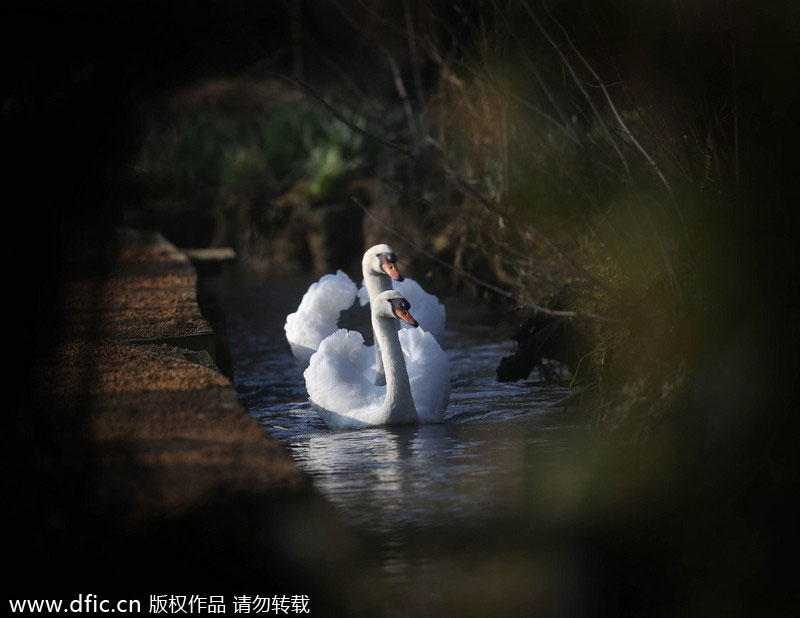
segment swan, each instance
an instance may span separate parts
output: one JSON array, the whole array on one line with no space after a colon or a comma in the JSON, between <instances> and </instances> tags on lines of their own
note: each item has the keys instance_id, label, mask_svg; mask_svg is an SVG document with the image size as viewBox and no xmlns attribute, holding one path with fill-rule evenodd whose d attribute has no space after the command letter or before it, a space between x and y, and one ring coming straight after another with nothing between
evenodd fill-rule
<instances>
[{"instance_id":1,"label":"swan","mask_svg":"<svg viewBox=\"0 0 800 618\"><path fill-rule=\"evenodd\" d=\"M378 244L367 249L362 258L363 287L358 293L354 283L341 269L334 274L327 274L309 287L296 311L287 316L284 329L293 354L301 370L307 367L311 356L318 348L322 340L337 330L337 323L341 312L351 307L358 294L362 306L368 303L369 299L384 291L391 290L393 285L403 286L402 294L418 309L417 314L424 328L433 333L438 342L443 342L445 313L444 308L433 295L428 294L414 281L403 277L397 269L395 253L388 244ZM376 349L375 354L377 380L381 381L382 372L380 352Z\"/></svg>"},{"instance_id":2,"label":"swan","mask_svg":"<svg viewBox=\"0 0 800 618\"><path fill-rule=\"evenodd\" d=\"M340 313L354 305L357 289L355 283L340 269L334 274L326 274L308 288L295 312L287 316L284 329L293 354L300 368L304 369L308 366L311 355L317 350L321 341L337 330ZM362 260L362 273L365 281L373 296L383 291L392 289L391 280L403 280L396 266L396 254L387 244L378 244L368 249L364 254ZM378 375L383 374L379 366Z\"/></svg>"},{"instance_id":3,"label":"swan","mask_svg":"<svg viewBox=\"0 0 800 618\"><path fill-rule=\"evenodd\" d=\"M371 304L371 319L376 341L379 345L385 370L386 386L374 385L367 376L372 360L372 351L363 344L363 338L359 332L340 329L321 342L319 349L312 356L304 377L311 405L331 429L348 429L384 425L440 422L449 403L450 383L447 357L432 335L421 328L410 312L410 303L396 289L378 293ZM412 325L413 330L397 329L397 319Z\"/></svg>"},{"instance_id":4,"label":"swan","mask_svg":"<svg viewBox=\"0 0 800 618\"><path fill-rule=\"evenodd\" d=\"M293 354L301 370L306 368L313 353L316 352L321 342L338 328L337 324L340 313L352 305L357 291L355 285L347 274L340 270L333 274L327 274L311 285L303 297L297 311L287 316L284 329Z\"/></svg>"}]
</instances>

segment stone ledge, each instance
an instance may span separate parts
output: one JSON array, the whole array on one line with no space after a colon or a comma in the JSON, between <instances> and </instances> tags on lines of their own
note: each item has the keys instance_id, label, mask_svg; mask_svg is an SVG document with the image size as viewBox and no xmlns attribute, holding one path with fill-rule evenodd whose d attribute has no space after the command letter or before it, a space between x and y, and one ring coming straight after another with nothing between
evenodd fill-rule
<instances>
[{"instance_id":1,"label":"stone ledge","mask_svg":"<svg viewBox=\"0 0 800 618\"><path fill-rule=\"evenodd\" d=\"M305 488L308 480L276 441L239 404L231 382L212 367L197 362L191 352L204 351L215 359L213 331L198 309L195 293L196 277L188 258L158 235L148 237L129 231L122 233L118 255L103 281L78 276L67 282L64 300L66 315L64 337L38 375L38 396L58 406L86 405L85 438L102 452L100 466L114 460L114 444L124 444L125 461L143 466L149 474L137 494L151 490L163 500L163 509L153 500L155 516L187 508L221 484L263 491ZM125 502L128 498L103 489L100 493L107 498ZM112 485L115 479L103 474Z\"/></svg>"},{"instance_id":2,"label":"stone ledge","mask_svg":"<svg viewBox=\"0 0 800 618\"><path fill-rule=\"evenodd\" d=\"M127 231L106 244L102 235L77 240L61 284L60 302L53 308L58 324L57 337L32 369L32 408L17 421L16 487L10 499L14 534L21 547L8 555L16 566L12 583L15 589L44 591L55 586L74 592L82 581L98 589L152 586L144 592L177 591L176 584L196 586L197 593L231 590L237 593L289 593L289 589L328 597L326 581L350 552L353 545L331 509L277 441L241 406L231 382L214 368L213 331L198 309L195 272L187 257L157 235Z\"/></svg>"}]
</instances>

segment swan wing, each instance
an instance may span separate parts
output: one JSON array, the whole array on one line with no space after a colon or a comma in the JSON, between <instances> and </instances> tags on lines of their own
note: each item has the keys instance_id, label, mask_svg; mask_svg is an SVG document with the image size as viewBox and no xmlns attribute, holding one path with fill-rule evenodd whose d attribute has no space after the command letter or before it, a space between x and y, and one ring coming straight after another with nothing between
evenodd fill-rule
<instances>
[{"instance_id":1,"label":"swan wing","mask_svg":"<svg viewBox=\"0 0 800 618\"><path fill-rule=\"evenodd\" d=\"M449 402L450 387L449 363L445 353L432 335L421 327L414 329L401 329L399 335L411 387L412 397L421 423L434 423L442 421Z\"/></svg>"},{"instance_id":2,"label":"swan wing","mask_svg":"<svg viewBox=\"0 0 800 618\"><path fill-rule=\"evenodd\" d=\"M358 332L339 329L321 342L318 350L311 356L310 363L304 374L306 386L312 406L332 429L364 427L379 424L387 388L374 385L368 378L374 359L374 350L363 345L363 336Z\"/></svg>"},{"instance_id":3,"label":"swan wing","mask_svg":"<svg viewBox=\"0 0 800 618\"><path fill-rule=\"evenodd\" d=\"M370 301L368 293L366 287L364 278L363 280L362 278L361 286L358 290L357 297L361 307L368 305Z\"/></svg>"},{"instance_id":4,"label":"swan wing","mask_svg":"<svg viewBox=\"0 0 800 618\"><path fill-rule=\"evenodd\" d=\"M406 278L402 281L393 281L393 287L408 300L411 306L411 311L415 318L424 329L433 336L440 345L444 343L444 338L446 314L445 309L436 296L428 293L413 279ZM402 323L403 328L414 328L407 324Z\"/></svg>"},{"instance_id":5,"label":"swan wing","mask_svg":"<svg viewBox=\"0 0 800 618\"><path fill-rule=\"evenodd\" d=\"M311 356L325 338L337 330L337 323L340 313L353 304L357 290L352 280L343 271L338 270L336 274L327 274L311 285L303 297L297 311L287 316L284 328L295 358L303 369L307 366Z\"/></svg>"}]
</instances>

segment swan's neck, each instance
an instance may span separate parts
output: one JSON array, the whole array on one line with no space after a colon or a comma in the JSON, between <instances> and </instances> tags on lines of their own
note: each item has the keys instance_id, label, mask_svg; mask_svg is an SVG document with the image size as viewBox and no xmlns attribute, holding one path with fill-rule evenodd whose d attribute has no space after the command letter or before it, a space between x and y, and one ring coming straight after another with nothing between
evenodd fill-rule
<instances>
[{"instance_id":1,"label":"swan's neck","mask_svg":"<svg viewBox=\"0 0 800 618\"><path fill-rule=\"evenodd\" d=\"M393 289L392 279L386 275L379 275L369 266L365 258L362 264L362 272L371 306L374 299L380 293ZM376 336L375 343L375 359L376 377L375 384L380 385L385 384L385 372L383 358L381 351L381 347ZM399 323L392 319L390 322L395 331L399 329ZM369 259L374 259L371 255ZM372 332L376 332L374 327Z\"/></svg>"},{"instance_id":2,"label":"swan's neck","mask_svg":"<svg viewBox=\"0 0 800 618\"><path fill-rule=\"evenodd\" d=\"M370 303L372 303L373 299L380 293L393 289L391 277L384 275L380 275L376 273L364 263L362 266L362 272Z\"/></svg>"},{"instance_id":3,"label":"swan's neck","mask_svg":"<svg viewBox=\"0 0 800 618\"><path fill-rule=\"evenodd\" d=\"M373 315L372 320L376 343L380 345L380 351L383 358L383 367L385 372L387 392L383 408L385 419L384 424L398 424L417 423L419 419L412 397L409 379L395 321L394 319L380 318Z\"/></svg>"}]
</instances>

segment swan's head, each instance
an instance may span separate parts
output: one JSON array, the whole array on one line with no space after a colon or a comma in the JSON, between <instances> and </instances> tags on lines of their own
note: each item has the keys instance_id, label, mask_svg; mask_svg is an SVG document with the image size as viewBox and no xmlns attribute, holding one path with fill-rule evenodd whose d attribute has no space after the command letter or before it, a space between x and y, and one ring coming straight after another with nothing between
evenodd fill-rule
<instances>
[{"instance_id":1,"label":"swan's head","mask_svg":"<svg viewBox=\"0 0 800 618\"><path fill-rule=\"evenodd\" d=\"M410 312L410 303L398 292L394 290L389 290L377 295L373 303L373 312L375 316L387 319L396 318L402 320L415 327L419 326L418 322L414 319Z\"/></svg>"},{"instance_id":2,"label":"swan's head","mask_svg":"<svg viewBox=\"0 0 800 618\"><path fill-rule=\"evenodd\" d=\"M365 252L362 263L365 276L368 273L380 275L387 275L393 279L399 281L403 281L403 277L396 268L396 256L391 247L385 244L379 244L372 247Z\"/></svg>"}]
</instances>

